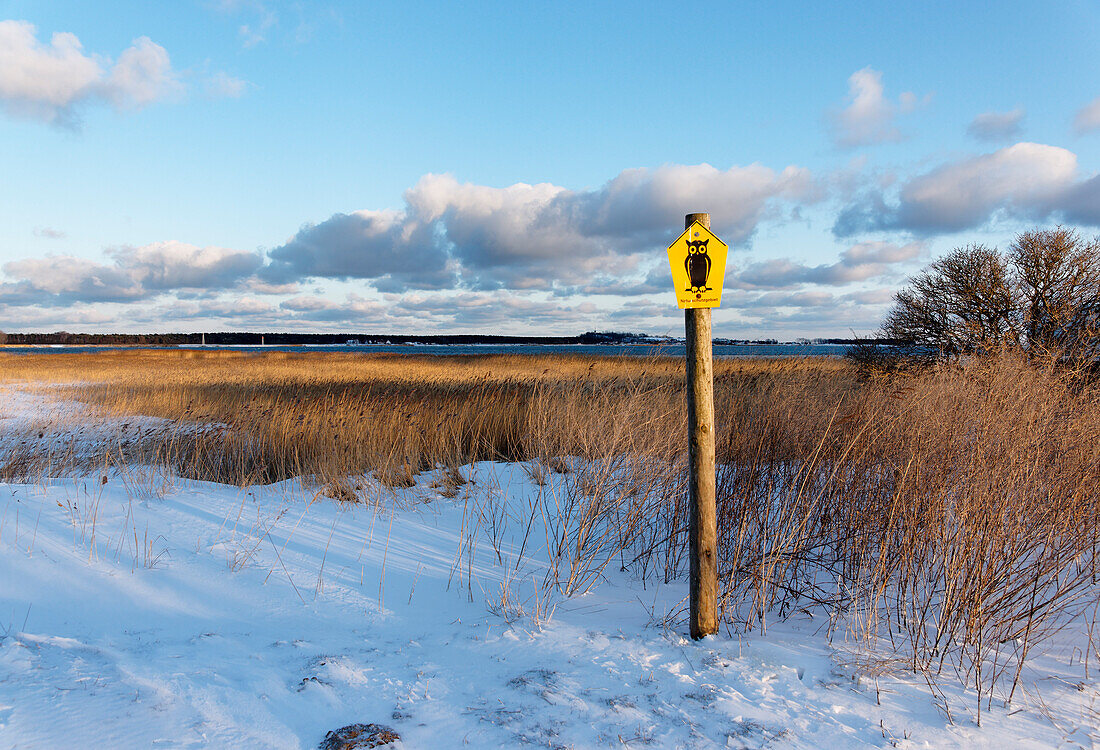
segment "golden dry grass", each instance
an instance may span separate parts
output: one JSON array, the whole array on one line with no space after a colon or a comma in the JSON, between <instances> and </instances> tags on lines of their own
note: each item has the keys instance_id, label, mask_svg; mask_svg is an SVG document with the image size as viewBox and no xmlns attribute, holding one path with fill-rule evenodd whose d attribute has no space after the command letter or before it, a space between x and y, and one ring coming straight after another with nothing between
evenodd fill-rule
<instances>
[{"instance_id":1,"label":"golden dry grass","mask_svg":"<svg viewBox=\"0 0 1100 750\"><path fill-rule=\"evenodd\" d=\"M683 433L682 361L670 358L644 359L611 357L496 355L449 357L388 355L136 351L73 355L0 356L0 380L74 384L75 397L118 415L150 415L173 420L227 425L228 429L176 445L176 468L186 475L242 484L310 474L331 477L373 471L404 476L440 464L451 466L484 459L518 460L559 455L597 456L629 432L635 449L674 451ZM851 388L856 382L843 362L818 358L813 360L725 360L716 365L718 409L740 411L736 404L767 399L770 390L832 392Z\"/></svg>"},{"instance_id":2,"label":"golden dry grass","mask_svg":"<svg viewBox=\"0 0 1100 750\"><path fill-rule=\"evenodd\" d=\"M723 360L716 363L719 549L724 620L732 627L764 628L769 618L797 611L822 611L867 643L888 643L916 671L934 675L950 667L988 702L998 684L1009 699L1030 653L1056 630L1076 622L1097 602L1097 543L1100 533L1100 399L1096 389L1057 369L1036 367L1011 357L991 357L896 380L862 381L853 367L836 359ZM554 584L568 594L586 591L612 562L643 576L677 577L686 567L685 425L682 360L667 358L496 355L449 357L183 352L124 352L92 355L0 356L0 381L71 383L77 397L113 414L144 414L227 426L199 436L189 432L145 452L185 476L244 483L311 474L331 481L372 471L390 485L406 484L420 470L484 459L531 460L531 477L545 488Z\"/></svg>"}]
</instances>

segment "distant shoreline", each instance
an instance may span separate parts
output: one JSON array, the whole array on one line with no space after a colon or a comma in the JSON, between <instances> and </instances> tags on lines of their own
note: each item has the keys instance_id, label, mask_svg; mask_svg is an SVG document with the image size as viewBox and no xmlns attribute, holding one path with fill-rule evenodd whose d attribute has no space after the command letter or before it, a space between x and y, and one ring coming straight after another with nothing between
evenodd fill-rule
<instances>
[{"instance_id":1,"label":"distant shoreline","mask_svg":"<svg viewBox=\"0 0 1100 750\"><path fill-rule=\"evenodd\" d=\"M500 356L521 357L664 357L683 358L685 347L683 342L663 341L659 343L554 344L479 343L475 344L344 344L268 345L183 344L174 346L133 344L127 345L55 345L7 346L0 349L0 355L6 359L12 357L62 357L69 355L96 357L127 355L180 356L194 358L290 356L297 358L315 358L358 356L389 356L419 358L484 357ZM774 358L841 357L850 347L840 344L725 344L715 340L713 351L715 359L734 358Z\"/></svg>"},{"instance_id":2,"label":"distant shoreline","mask_svg":"<svg viewBox=\"0 0 1100 750\"><path fill-rule=\"evenodd\" d=\"M421 335L344 333L324 334L310 334L275 332L212 332L149 334L119 334L73 333L61 331L50 333L7 333L0 348L23 347L114 347L129 346L174 348L181 346L281 346L417 346L477 345L496 346L523 345L550 346L586 346L601 345L624 346L653 346L683 344L683 338L623 332L592 332L571 336L524 336L473 334ZM856 344L855 338L820 338L781 342L774 338L750 340L744 339L714 338L713 344L727 346L849 345Z\"/></svg>"}]
</instances>

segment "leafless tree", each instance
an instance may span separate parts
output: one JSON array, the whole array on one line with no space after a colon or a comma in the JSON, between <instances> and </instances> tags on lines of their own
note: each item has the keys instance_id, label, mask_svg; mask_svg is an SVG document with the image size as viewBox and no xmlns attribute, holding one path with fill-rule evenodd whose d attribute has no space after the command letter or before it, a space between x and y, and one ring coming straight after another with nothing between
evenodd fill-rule
<instances>
[{"instance_id":1,"label":"leafless tree","mask_svg":"<svg viewBox=\"0 0 1100 750\"><path fill-rule=\"evenodd\" d=\"M1026 232L1018 236L1009 250L1009 260L1013 269L1020 311L1024 341L1033 354L1061 356L1067 354L1077 360L1094 361L1100 353L1100 238L1084 241L1076 231L1059 228L1054 230Z\"/></svg>"},{"instance_id":2,"label":"leafless tree","mask_svg":"<svg viewBox=\"0 0 1100 750\"><path fill-rule=\"evenodd\" d=\"M958 248L921 271L895 297L895 304L880 330L883 337L903 341L944 358L1009 349L1024 352L1028 357L1061 360L1077 364L1093 364L1100 355L1100 238L1084 239L1075 229L1057 228L1019 233L1006 253L980 244Z\"/></svg>"}]
</instances>

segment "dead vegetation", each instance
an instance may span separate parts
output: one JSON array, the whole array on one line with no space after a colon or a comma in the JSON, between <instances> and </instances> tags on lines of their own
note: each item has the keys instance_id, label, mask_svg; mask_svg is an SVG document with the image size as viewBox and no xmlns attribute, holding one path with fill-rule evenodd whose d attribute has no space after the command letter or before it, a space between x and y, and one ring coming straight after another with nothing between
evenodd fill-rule
<instances>
[{"instance_id":1,"label":"dead vegetation","mask_svg":"<svg viewBox=\"0 0 1100 750\"><path fill-rule=\"evenodd\" d=\"M727 360L716 363L719 545L722 617L730 629L766 629L769 620L796 612L825 619L832 632L888 651L931 681L946 672L974 687L980 702L1013 699L1024 665L1058 629L1082 623L1097 602L1097 542L1100 531L1100 406L1097 390L1066 371L1006 356L975 359L903 378L861 379L855 367L840 360ZM443 496L457 496L466 480L457 467L484 459L525 461L540 494L552 569L546 582L568 596L589 590L613 566L649 580L679 578L686 569L685 423L682 362L672 359L498 356L450 357L133 352L0 358L0 380L71 383L76 397L110 414L143 414L168 418L182 430L143 453L183 476L244 484L307 475L317 477L343 502L355 492L339 482L371 473L383 484L407 487L421 470L441 468L436 481ZM225 426L200 432L181 428L197 422ZM36 458L15 452L5 461L22 465Z\"/></svg>"},{"instance_id":2,"label":"dead vegetation","mask_svg":"<svg viewBox=\"0 0 1100 750\"><path fill-rule=\"evenodd\" d=\"M182 476L245 485L308 475L331 479L374 472L386 485L408 486L417 473L438 466L455 467L479 460L520 460L542 458L551 472L570 471L569 456L588 458L605 455L626 445L649 454L679 450L684 409L681 391L682 362L669 358L486 356L440 357L425 356L207 352L169 350L67 355L0 355L0 381L70 383L70 394L110 415L145 415L170 419L180 429L156 440L157 460L169 462ZM729 403L767 394L768 389L834 391L847 389L853 382L844 363L822 360L742 360L719 363L717 388ZM129 452L145 459L154 446L133 445Z\"/></svg>"}]
</instances>

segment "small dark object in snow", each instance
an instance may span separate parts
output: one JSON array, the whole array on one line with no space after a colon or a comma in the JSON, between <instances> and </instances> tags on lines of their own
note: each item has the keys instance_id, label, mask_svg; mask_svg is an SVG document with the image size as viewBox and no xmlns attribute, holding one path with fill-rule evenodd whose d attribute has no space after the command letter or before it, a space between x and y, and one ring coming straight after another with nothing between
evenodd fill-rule
<instances>
[{"instance_id":1,"label":"small dark object in snow","mask_svg":"<svg viewBox=\"0 0 1100 750\"><path fill-rule=\"evenodd\" d=\"M299 684L298 692L304 691L309 684L313 683L317 685L326 685L326 683L316 676L309 676L302 679Z\"/></svg>"},{"instance_id":2,"label":"small dark object in snow","mask_svg":"<svg viewBox=\"0 0 1100 750\"><path fill-rule=\"evenodd\" d=\"M382 747L400 739L399 735L388 727L372 723L366 724L356 723L328 733L320 745L318 750L365 750Z\"/></svg>"}]
</instances>

